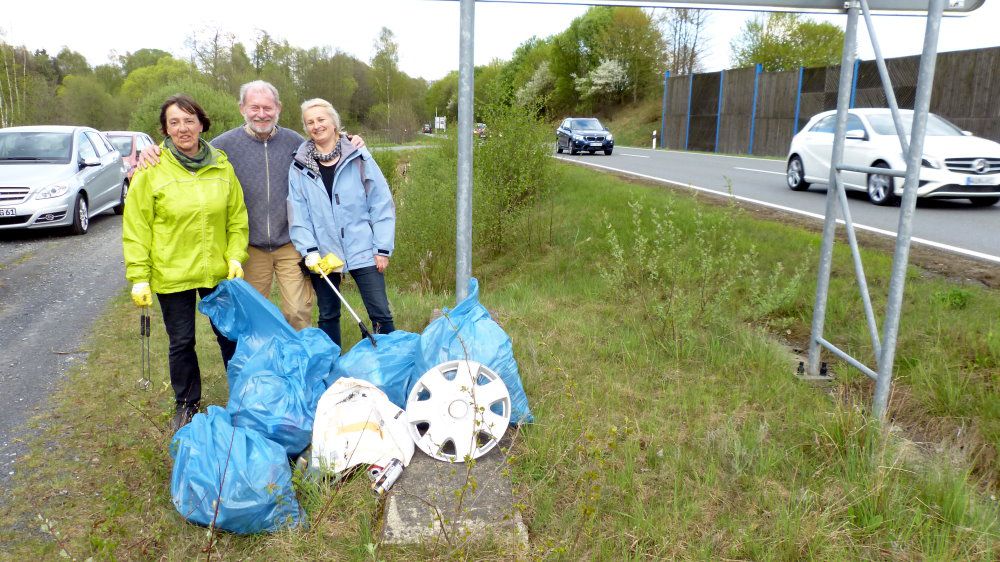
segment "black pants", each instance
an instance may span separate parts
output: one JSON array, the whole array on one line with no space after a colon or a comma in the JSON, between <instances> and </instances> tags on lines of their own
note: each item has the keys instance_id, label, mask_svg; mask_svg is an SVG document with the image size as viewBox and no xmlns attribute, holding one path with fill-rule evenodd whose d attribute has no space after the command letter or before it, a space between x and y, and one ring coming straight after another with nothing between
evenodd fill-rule
<instances>
[{"instance_id":1,"label":"black pants","mask_svg":"<svg viewBox=\"0 0 1000 562\"><path fill-rule=\"evenodd\" d=\"M201 378L197 355L195 349L195 330L196 294L203 298L212 292L213 288L201 288L173 293L157 294L169 343L169 368L172 387L174 391L177 404L191 406L199 403L201 399ZM235 353L236 343L223 336L212 324L212 328L216 335L221 350L224 367L228 367L228 362Z\"/></svg>"},{"instance_id":2,"label":"black pants","mask_svg":"<svg viewBox=\"0 0 1000 562\"><path fill-rule=\"evenodd\" d=\"M384 274L378 271L374 265L349 271L356 283L372 324L372 333L387 334L395 331L393 319L387 298ZM317 296L319 313L317 326L322 330L339 346L341 345L340 323L341 311L341 301L320 275L310 273L310 278ZM331 273L328 277L339 290L342 273Z\"/></svg>"}]
</instances>

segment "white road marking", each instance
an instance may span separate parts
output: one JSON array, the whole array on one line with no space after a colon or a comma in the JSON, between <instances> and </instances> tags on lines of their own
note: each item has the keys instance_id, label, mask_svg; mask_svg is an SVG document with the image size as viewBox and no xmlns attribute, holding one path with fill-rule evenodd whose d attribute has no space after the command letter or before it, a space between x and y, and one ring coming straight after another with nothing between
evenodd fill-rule
<instances>
[{"instance_id":1,"label":"white road marking","mask_svg":"<svg viewBox=\"0 0 1000 562\"><path fill-rule=\"evenodd\" d=\"M612 171L659 182L682 186L694 190L709 193L791 213L809 217L824 221L824 215L733 194L723 191L707 188L621 169L557 156L558 159ZM1000 263L1000 257L917 237L911 237L911 242L995 263ZM897 233L879 228L868 226L855 222L853 226L857 229L896 238ZM837 219L837 224L844 224L843 219Z\"/></svg>"},{"instance_id":2,"label":"white road marking","mask_svg":"<svg viewBox=\"0 0 1000 562\"><path fill-rule=\"evenodd\" d=\"M632 157L643 158L650 158L650 156L639 155L633 154L623 153L619 152L620 155Z\"/></svg>"},{"instance_id":3,"label":"white road marking","mask_svg":"<svg viewBox=\"0 0 1000 562\"><path fill-rule=\"evenodd\" d=\"M734 169L747 171L763 173L779 175L783 176L787 174L784 172L757 169L738 167L734 167Z\"/></svg>"}]
</instances>

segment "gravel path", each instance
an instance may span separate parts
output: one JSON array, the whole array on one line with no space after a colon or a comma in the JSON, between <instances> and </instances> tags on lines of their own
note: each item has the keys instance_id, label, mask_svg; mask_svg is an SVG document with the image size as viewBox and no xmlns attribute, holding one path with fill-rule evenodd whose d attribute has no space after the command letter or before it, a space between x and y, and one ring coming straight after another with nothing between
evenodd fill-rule
<instances>
[{"instance_id":1,"label":"gravel path","mask_svg":"<svg viewBox=\"0 0 1000 562\"><path fill-rule=\"evenodd\" d=\"M15 471L14 460L27 451L25 440L30 435L24 423L46 406L49 394L58 387L70 366L86 360L88 350L83 348L94 322L104 310L108 302L126 286L121 247L121 218L109 213L91 219L90 231L85 236L73 236L62 232L42 231L0 231L0 504L8 492L9 480Z\"/></svg>"}]
</instances>

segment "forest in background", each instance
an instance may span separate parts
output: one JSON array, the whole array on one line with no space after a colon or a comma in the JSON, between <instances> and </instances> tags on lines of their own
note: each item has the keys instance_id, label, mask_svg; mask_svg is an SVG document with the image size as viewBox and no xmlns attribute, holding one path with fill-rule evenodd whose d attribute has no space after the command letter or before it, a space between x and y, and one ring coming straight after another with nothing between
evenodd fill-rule
<instances>
[{"instance_id":1,"label":"forest in background","mask_svg":"<svg viewBox=\"0 0 1000 562\"><path fill-rule=\"evenodd\" d=\"M111 57L106 63L91 67L85 57L67 46L55 54L0 42L0 126L35 124L79 124L106 130L127 129L144 131L159 139L158 106L167 96L182 91L194 95L215 122L207 138L243 122L237 108L239 85L258 78L274 83L283 97L282 125L299 130L301 100L325 97L339 110L347 130L362 131L373 139L399 143L413 137L435 115L445 115L452 123L457 116L458 71L433 82L409 76L398 68L399 46L392 31L384 27L373 43L372 58L365 62L332 46L302 49L259 29L250 46L237 41L234 33L206 27L187 36L180 54L149 48ZM612 116L618 108L660 96L665 69L673 76L702 71L710 12L700 10L593 7L572 22L565 31L543 39L532 38L520 45L508 61L496 60L475 70L476 119L480 121L491 106L524 106L546 120L573 113ZM842 31L829 24L818 24L794 14L762 14L751 20L731 44L733 65L740 68L761 62L768 71L801 64L820 65L839 60Z\"/></svg>"}]
</instances>

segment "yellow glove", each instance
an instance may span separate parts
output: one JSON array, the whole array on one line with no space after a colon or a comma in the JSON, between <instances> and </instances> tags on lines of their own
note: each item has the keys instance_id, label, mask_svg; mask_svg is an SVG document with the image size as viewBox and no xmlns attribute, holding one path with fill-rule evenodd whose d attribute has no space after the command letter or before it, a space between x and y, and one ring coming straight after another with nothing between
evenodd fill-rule
<instances>
[{"instance_id":1,"label":"yellow glove","mask_svg":"<svg viewBox=\"0 0 1000 562\"><path fill-rule=\"evenodd\" d=\"M134 303L138 307L147 307L152 305L152 295L149 283L147 282L138 282L133 285L131 292L131 297Z\"/></svg>"},{"instance_id":2,"label":"yellow glove","mask_svg":"<svg viewBox=\"0 0 1000 562\"><path fill-rule=\"evenodd\" d=\"M328 275L333 272L338 272L342 271L345 264L339 257L332 253L328 253L319 261L318 266L322 269L324 274Z\"/></svg>"},{"instance_id":3,"label":"yellow glove","mask_svg":"<svg viewBox=\"0 0 1000 562\"><path fill-rule=\"evenodd\" d=\"M230 260L229 265L229 271L227 279L231 280L235 278L243 278L244 274L243 269L240 262L236 260Z\"/></svg>"}]
</instances>

